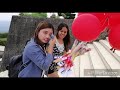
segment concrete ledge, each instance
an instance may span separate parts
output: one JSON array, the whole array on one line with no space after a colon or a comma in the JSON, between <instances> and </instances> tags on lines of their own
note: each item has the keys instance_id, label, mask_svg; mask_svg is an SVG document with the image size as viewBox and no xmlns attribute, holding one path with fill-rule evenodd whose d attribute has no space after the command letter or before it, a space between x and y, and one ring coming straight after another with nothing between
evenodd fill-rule
<instances>
[{"instance_id":1,"label":"concrete ledge","mask_svg":"<svg viewBox=\"0 0 120 90\"><path fill-rule=\"evenodd\" d=\"M0 51L4 51L5 47L6 46L1 46L0 44Z\"/></svg>"},{"instance_id":2,"label":"concrete ledge","mask_svg":"<svg viewBox=\"0 0 120 90\"><path fill-rule=\"evenodd\" d=\"M0 51L0 58L2 58L4 51Z\"/></svg>"}]
</instances>

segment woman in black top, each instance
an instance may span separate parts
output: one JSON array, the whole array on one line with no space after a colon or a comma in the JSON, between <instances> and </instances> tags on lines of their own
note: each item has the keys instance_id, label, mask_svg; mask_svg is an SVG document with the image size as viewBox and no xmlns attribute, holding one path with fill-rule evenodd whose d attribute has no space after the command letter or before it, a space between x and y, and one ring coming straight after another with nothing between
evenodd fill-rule
<instances>
[{"instance_id":1,"label":"woman in black top","mask_svg":"<svg viewBox=\"0 0 120 90\"><path fill-rule=\"evenodd\" d=\"M57 29L57 33L55 37L56 38L56 42L54 48L53 47L53 52L54 60L49 69L48 73L48 77L59 77L59 74L58 76L56 65L57 67L57 62L56 64L57 60L56 59L64 55L68 52L69 48L68 48L70 44L70 38L69 29L68 25L64 23L60 23Z\"/></svg>"}]
</instances>

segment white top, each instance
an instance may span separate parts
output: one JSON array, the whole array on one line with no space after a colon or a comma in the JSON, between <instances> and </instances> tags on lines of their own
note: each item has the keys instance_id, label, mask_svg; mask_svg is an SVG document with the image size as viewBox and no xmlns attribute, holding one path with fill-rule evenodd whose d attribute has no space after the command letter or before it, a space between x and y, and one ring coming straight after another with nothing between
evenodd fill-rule
<instances>
[{"instance_id":1,"label":"white top","mask_svg":"<svg viewBox=\"0 0 120 90\"><path fill-rule=\"evenodd\" d=\"M55 42L56 46L60 52L60 53L64 52L64 44L60 44L56 38L56 44Z\"/></svg>"}]
</instances>

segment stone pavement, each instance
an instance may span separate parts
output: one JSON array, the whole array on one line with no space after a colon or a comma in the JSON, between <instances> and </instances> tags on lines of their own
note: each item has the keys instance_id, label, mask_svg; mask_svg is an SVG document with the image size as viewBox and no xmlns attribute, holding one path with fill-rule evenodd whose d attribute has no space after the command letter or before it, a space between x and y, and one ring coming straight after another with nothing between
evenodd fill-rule
<instances>
[{"instance_id":1,"label":"stone pavement","mask_svg":"<svg viewBox=\"0 0 120 90\"><path fill-rule=\"evenodd\" d=\"M8 77L8 70L1 72L0 73L0 78L4 77Z\"/></svg>"}]
</instances>

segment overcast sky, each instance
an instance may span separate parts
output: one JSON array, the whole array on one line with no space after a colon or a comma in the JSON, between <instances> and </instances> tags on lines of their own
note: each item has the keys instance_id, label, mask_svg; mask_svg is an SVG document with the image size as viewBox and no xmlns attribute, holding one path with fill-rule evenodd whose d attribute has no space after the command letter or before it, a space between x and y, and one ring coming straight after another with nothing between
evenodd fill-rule
<instances>
[{"instance_id":1,"label":"overcast sky","mask_svg":"<svg viewBox=\"0 0 120 90\"><path fill-rule=\"evenodd\" d=\"M12 15L19 15L19 13L0 13L0 21L11 21Z\"/></svg>"},{"instance_id":2,"label":"overcast sky","mask_svg":"<svg viewBox=\"0 0 120 90\"><path fill-rule=\"evenodd\" d=\"M11 21L12 15L19 15L19 13L0 13L0 21ZM47 13L47 14L49 18L52 14L53 13ZM58 14L56 13L55 13L56 15Z\"/></svg>"},{"instance_id":3,"label":"overcast sky","mask_svg":"<svg viewBox=\"0 0 120 90\"><path fill-rule=\"evenodd\" d=\"M8 32L10 23L11 20L13 15L19 15L19 13L0 13L0 32ZM47 17L49 18L53 13L47 13ZM58 15L58 14L54 12L54 14ZM3 23L4 20L5 23Z\"/></svg>"},{"instance_id":4,"label":"overcast sky","mask_svg":"<svg viewBox=\"0 0 120 90\"><path fill-rule=\"evenodd\" d=\"M13 15L19 15L19 13L0 13L0 21L11 21L11 19ZM53 13L47 13L47 14L49 18L52 14ZM56 12L55 14L57 15Z\"/></svg>"}]
</instances>

